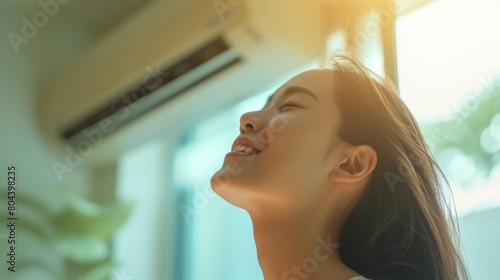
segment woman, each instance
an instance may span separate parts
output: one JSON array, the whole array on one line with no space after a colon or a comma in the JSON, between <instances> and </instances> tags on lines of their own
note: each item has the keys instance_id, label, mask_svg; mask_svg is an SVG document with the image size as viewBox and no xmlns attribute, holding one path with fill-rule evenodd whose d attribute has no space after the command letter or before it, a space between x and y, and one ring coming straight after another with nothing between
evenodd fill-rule
<instances>
[{"instance_id":1,"label":"woman","mask_svg":"<svg viewBox=\"0 0 500 280\"><path fill-rule=\"evenodd\" d=\"M449 206L445 203L444 192L441 185L449 186L432 157L413 116L398 96L394 85L378 77L354 59L346 56L335 56L327 67L300 73L278 88L261 110L246 113L241 116L240 136L235 140L231 152L226 155L222 168L211 177L211 188L226 201L247 211L252 221L259 263L266 280L288 279L292 280L307 279L351 280L370 279L468 279L468 274L455 242L456 232Z\"/></svg>"}]
</instances>

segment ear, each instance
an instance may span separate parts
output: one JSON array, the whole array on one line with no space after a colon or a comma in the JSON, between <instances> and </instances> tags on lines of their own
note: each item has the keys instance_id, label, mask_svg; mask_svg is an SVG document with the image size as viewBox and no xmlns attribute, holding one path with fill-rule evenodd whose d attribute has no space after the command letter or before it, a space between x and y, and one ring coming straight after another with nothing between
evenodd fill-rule
<instances>
[{"instance_id":1,"label":"ear","mask_svg":"<svg viewBox=\"0 0 500 280\"><path fill-rule=\"evenodd\" d=\"M338 183L355 183L369 177L373 171L376 165L377 161L377 153L371 146L367 145L360 145L349 148L345 157L338 163L332 171L330 176L332 180Z\"/></svg>"}]
</instances>

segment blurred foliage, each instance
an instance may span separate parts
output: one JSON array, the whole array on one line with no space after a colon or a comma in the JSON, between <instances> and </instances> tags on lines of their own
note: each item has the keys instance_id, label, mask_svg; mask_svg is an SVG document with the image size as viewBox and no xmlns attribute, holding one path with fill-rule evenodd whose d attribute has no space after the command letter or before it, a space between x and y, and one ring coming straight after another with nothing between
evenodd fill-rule
<instances>
[{"instance_id":1,"label":"blurred foliage","mask_svg":"<svg viewBox=\"0 0 500 280\"><path fill-rule=\"evenodd\" d=\"M64 195L65 205L63 210L53 214L40 202L34 199L26 197L16 197L17 231L29 234L30 238L44 245L47 251L41 257L29 256L17 260L17 270L33 267L41 269L56 279L99 280L110 279L111 272L121 266L110 259L110 243L115 232L128 217L132 209L132 205L126 202L116 201L107 205L99 205L81 197L68 187L60 187ZM63 266L59 266L49 258L54 254L62 256L64 260ZM6 213L2 212L0 218L5 219ZM2 192L2 200L7 196Z\"/></svg>"},{"instance_id":2,"label":"blurred foliage","mask_svg":"<svg viewBox=\"0 0 500 280\"><path fill-rule=\"evenodd\" d=\"M468 186L480 176L486 179L500 162L500 76L486 81L482 81L481 85L461 103L456 106L442 118L431 121L421 123L422 131L431 150L438 161L447 164L457 157L462 157L462 165L468 165L466 170L461 168L449 170L455 174L462 172L474 175L468 177L457 175L461 186Z\"/></svg>"}]
</instances>

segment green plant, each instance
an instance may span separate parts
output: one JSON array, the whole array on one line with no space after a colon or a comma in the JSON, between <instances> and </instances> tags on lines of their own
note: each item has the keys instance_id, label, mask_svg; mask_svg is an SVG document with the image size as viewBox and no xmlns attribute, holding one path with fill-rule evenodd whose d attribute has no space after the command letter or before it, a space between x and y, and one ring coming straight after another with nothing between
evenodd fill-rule
<instances>
[{"instance_id":1,"label":"green plant","mask_svg":"<svg viewBox=\"0 0 500 280\"><path fill-rule=\"evenodd\" d=\"M104 205L94 203L78 195L68 187L61 187L65 203L64 208L56 213L49 211L47 207L35 199L22 196L16 196L17 232L22 231L28 235L33 242L40 244L40 248L45 248L42 256L36 256L37 252L33 251L31 256L18 259L16 267L18 271L30 267L36 267L43 270L54 279L60 279L95 280L108 279L112 270L121 265L111 260L110 255L110 245L113 235L128 217L132 209L131 203L119 201ZM59 264L49 258L53 254L63 257L63 263ZM1 202L6 197L5 188L2 188ZM6 213L2 211L0 216L4 221ZM1 205L7 205L5 200Z\"/></svg>"},{"instance_id":2,"label":"green plant","mask_svg":"<svg viewBox=\"0 0 500 280\"><path fill-rule=\"evenodd\" d=\"M446 166L454 159L461 158L462 162L467 162L467 172L461 172L461 170L450 170L463 186L468 186L475 180L480 177L487 178L495 167L500 163L500 77L496 77L473 93L472 92L462 104L458 104L446 117L428 122L422 123L422 129L423 133L431 144L431 149L436 158ZM470 174L468 177L464 174Z\"/></svg>"}]
</instances>

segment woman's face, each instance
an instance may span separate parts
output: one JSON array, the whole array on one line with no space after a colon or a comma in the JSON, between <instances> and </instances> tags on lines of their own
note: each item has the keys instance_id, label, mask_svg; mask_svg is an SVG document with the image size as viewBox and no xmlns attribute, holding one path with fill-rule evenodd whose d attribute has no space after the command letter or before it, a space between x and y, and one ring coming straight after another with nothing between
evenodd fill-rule
<instances>
[{"instance_id":1,"label":"woman's face","mask_svg":"<svg viewBox=\"0 0 500 280\"><path fill-rule=\"evenodd\" d=\"M312 205L323 197L329 185L329 176L337 160L342 157L337 132L340 120L334 97L332 72L328 70L310 70L295 76L276 90L272 98L262 110L244 113L240 119L240 135L235 142L242 138L250 140L261 151L254 155L244 153L232 153L225 156L222 168L213 175L211 181L212 189L228 202L245 209L256 203L267 201L274 204L282 203L289 206ZM330 145L334 145L329 153ZM234 144L233 148L240 145Z\"/></svg>"}]
</instances>

